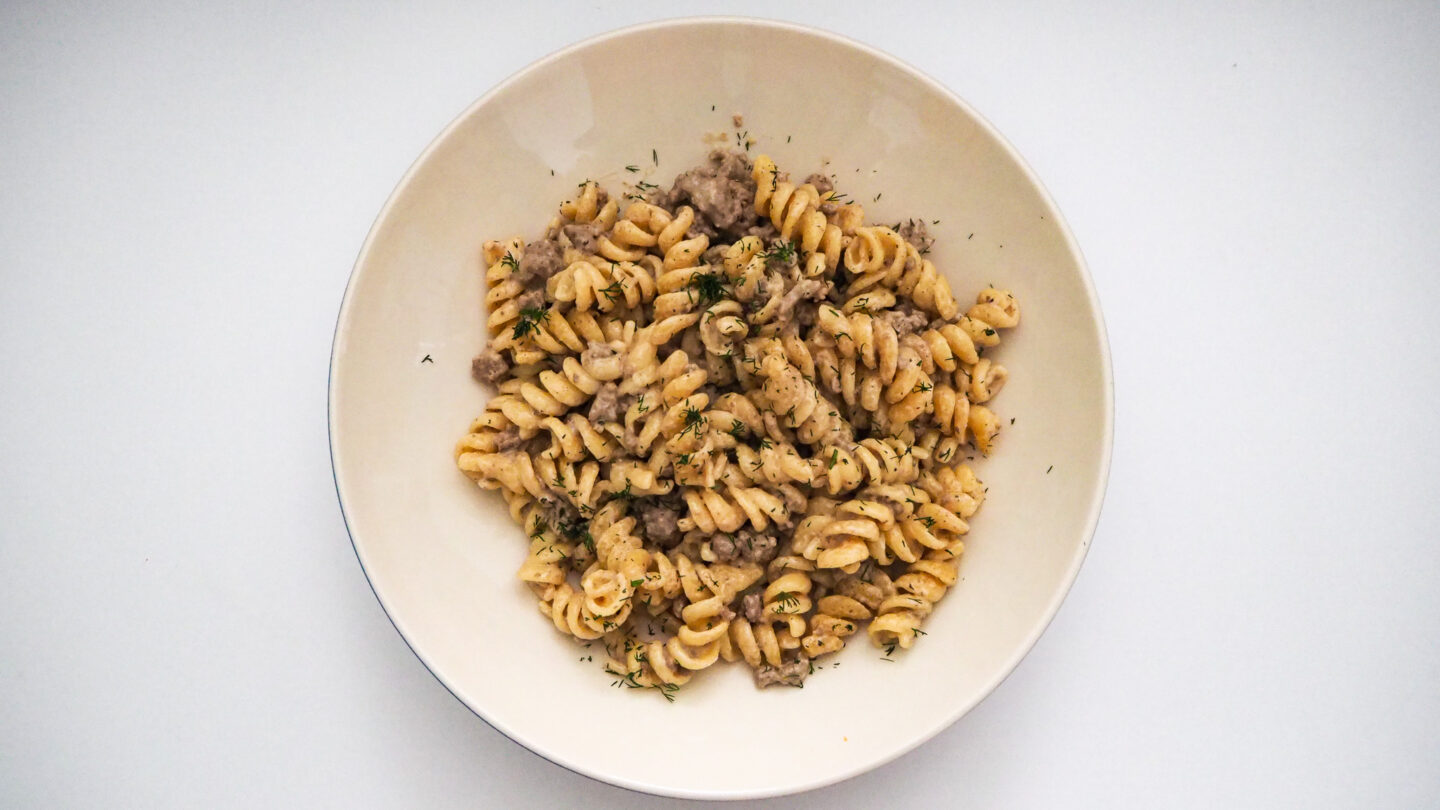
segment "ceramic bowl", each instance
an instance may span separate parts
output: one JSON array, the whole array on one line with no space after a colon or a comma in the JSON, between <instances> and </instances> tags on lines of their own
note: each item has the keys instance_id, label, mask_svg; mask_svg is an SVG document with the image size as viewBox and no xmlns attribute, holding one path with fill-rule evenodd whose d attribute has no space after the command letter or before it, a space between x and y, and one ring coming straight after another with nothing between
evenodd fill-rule
<instances>
[{"instance_id":1,"label":"ceramic bowl","mask_svg":"<svg viewBox=\"0 0 1440 810\"><path fill-rule=\"evenodd\" d=\"M875 768L924 742L974 707L1018 664L1054 615L1081 565L1098 518L1111 450L1113 384L1100 308L1077 245L1040 182L996 131L951 91L887 54L835 35L787 24L728 18L673 20L621 30L573 45L526 68L483 96L446 128L416 161L380 213L357 260L342 306L333 347L329 409L331 447L337 489L358 558L380 602L417 657L468 707L502 733L560 766L634 790L696 798L760 797L811 789ZM993 404L1004 425L997 452L974 465L989 488L988 501L972 521L959 582L924 626L928 636L887 662L861 633L800 688L756 689L742 663L701 672L670 704L655 691L615 688L601 669L600 644L586 651L548 625L515 575L528 545L496 493L480 491L453 466L452 448L488 395L470 376L470 360L484 345L480 244L514 235L534 238L581 180L593 177L617 191L629 165L662 186L703 159L715 134L734 143L736 112L753 144L798 178L825 167L875 223L923 216L938 239L931 257L964 303L989 283L1015 291L1024 313L998 352L1011 378Z\"/></svg>"}]
</instances>

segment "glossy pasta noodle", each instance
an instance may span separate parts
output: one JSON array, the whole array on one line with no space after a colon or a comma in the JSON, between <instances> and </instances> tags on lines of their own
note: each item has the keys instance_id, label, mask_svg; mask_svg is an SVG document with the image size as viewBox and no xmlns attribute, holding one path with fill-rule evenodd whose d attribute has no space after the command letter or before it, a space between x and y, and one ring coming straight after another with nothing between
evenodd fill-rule
<instances>
[{"instance_id":1,"label":"glossy pasta noodle","mask_svg":"<svg viewBox=\"0 0 1440 810\"><path fill-rule=\"evenodd\" d=\"M482 488L499 490L530 541L518 576L534 593L539 611L559 632L586 643L602 641L615 682L669 693L718 661L744 661L760 685L801 685L817 658L835 653L860 632L888 651L912 646L936 604L956 582L964 537L986 491L964 460L996 449L1001 420L992 408L1009 375L993 356L1002 331L1019 325L1019 304L1009 291L987 287L964 309L928 255L931 240L922 223L871 225L818 174L796 184L767 157L719 150L664 191L647 183L618 200L594 182L582 183L537 240L488 241L482 249L489 345L473 362L473 376L496 391L456 447L455 463Z\"/></svg>"}]
</instances>

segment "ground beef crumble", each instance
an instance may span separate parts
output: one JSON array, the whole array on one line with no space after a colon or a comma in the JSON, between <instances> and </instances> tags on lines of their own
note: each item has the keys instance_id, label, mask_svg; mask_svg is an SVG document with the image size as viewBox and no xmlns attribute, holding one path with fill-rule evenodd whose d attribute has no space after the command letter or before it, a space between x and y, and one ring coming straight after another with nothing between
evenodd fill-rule
<instances>
[{"instance_id":1,"label":"ground beef crumble","mask_svg":"<svg viewBox=\"0 0 1440 810\"><path fill-rule=\"evenodd\" d=\"M678 524L684 502L677 496L672 495L655 498L636 499L632 508L640 518L647 539L663 548L673 547L682 539Z\"/></svg>"},{"instance_id":2,"label":"ground beef crumble","mask_svg":"<svg viewBox=\"0 0 1440 810\"><path fill-rule=\"evenodd\" d=\"M472 360L472 376L478 381L488 384L496 384L499 379L509 372L511 365L496 349L487 348Z\"/></svg>"},{"instance_id":3,"label":"ground beef crumble","mask_svg":"<svg viewBox=\"0 0 1440 810\"><path fill-rule=\"evenodd\" d=\"M617 421L619 415L619 405L618 386L612 382L606 382L598 389L587 413L587 417L592 424Z\"/></svg>"},{"instance_id":4,"label":"ground beef crumble","mask_svg":"<svg viewBox=\"0 0 1440 810\"><path fill-rule=\"evenodd\" d=\"M543 288L546 280L564 268L563 252L558 242L550 239L544 239L528 243L519 261L519 269L514 277L529 288Z\"/></svg>"},{"instance_id":5,"label":"ground beef crumble","mask_svg":"<svg viewBox=\"0 0 1440 810\"><path fill-rule=\"evenodd\" d=\"M734 534L717 534L711 537L710 543L717 562L734 565L746 563L766 563L775 557L778 546L777 538L773 535L761 534L747 528L743 528Z\"/></svg>"},{"instance_id":6,"label":"ground beef crumble","mask_svg":"<svg viewBox=\"0 0 1440 810\"><path fill-rule=\"evenodd\" d=\"M908 302L900 302L895 308L884 312L881 317L889 323L896 331L898 335L903 336L917 332L928 325L930 318L928 314L917 309Z\"/></svg>"},{"instance_id":7,"label":"ground beef crumble","mask_svg":"<svg viewBox=\"0 0 1440 810\"><path fill-rule=\"evenodd\" d=\"M692 204L697 214L695 231L714 238L722 234L734 238L744 234L756 223L757 216L754 209L755 182L751 174L752 165L743 152L732 150L715 150L710 155L706 163L679 175L663 201L672 210L685 203Z\"/></svg>"},{"instance_id":8,"label":"ground beef crumble","mask_svg":"<svg viewBox=\"0 0 1440 810\"><path fill-rule=\"evenodd\" d=\"M597 224L593 223L573 223L563 226L562 232L576 250L589 254L594 254L597 249L597 242L601 232Z\"/></svg>"},{"instance_id":9,"label":"ground beef crumble","mask_svg":"<svg viewBox=\"0 0 1440 810\"><path fill-rule=\"evenodd\" d=\"M898 232L900 236L908 241L922 254L928 253L934 242L934 237L929 234L927 226L924 220L910 219L900 225Z\"/></svg>"},{"instance_id":10,"label":"ground beef crumble","mask_svg":"<svg viewBox=\"0 0 1440 810\"><path fill-rule=\"evenodd\" d=\"M755 671L754 675L757 686L761 688L776 685L784 685L800 687L810 671L810 662L808 658L802 655L795 660L778 666L763 666Z\"/></svg>"},{"instance_id":11,"label":"ground beef crumble","mask_svg":"<svg viewBox=\"0 0 1440 810\"><path fill-rule=\"evenodd\" d=\"M746 619L752 623L758 623L762 621L763 615L763 600L761 592L756 592L745 595L742 599L742 611Z\"/></svg>"}]
</instances>

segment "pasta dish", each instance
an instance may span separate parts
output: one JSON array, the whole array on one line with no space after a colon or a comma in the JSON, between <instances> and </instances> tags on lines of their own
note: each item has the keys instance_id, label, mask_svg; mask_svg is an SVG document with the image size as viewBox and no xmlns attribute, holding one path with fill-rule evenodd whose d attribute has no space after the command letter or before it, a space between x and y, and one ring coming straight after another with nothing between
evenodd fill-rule
<instances>
[{"instance_id":1,"label":"pasta dish","mask_svg":"<svg viewBox=\"0 0 1440 810\"><path fill-rule=\"evenodd\" d=\"M888 652L911 647L936 604L956 582L968 524L986 493L966 460L995 449L1001 421L988 405L1006 382L1007 370L992 359L1002 332L1020 321L1017 300L1007 291L986 286L964 307L928 256L933 241L923 220L874 225L820 173L796 184L766 156L719 149L665 189L641 182L619 198L586 180L536 239L485 242L482 251L489 343L473 364L474 376L496 390L456 448L456 464L482 488L500 491L530 544L518 576L534 592L541 614L562 634L604 646L607 668L620 683L670 692L717 661L744 661L760 685L801 685L817 659L837 652L860 631Z\"/></svg>"}]
</instances>

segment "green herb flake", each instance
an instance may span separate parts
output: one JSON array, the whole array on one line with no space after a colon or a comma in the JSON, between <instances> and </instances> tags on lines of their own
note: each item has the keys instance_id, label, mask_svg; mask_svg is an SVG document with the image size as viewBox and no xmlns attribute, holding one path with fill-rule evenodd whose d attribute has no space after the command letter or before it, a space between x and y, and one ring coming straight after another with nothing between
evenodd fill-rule
<instances>
[{"instance_id":1,"label":"green herb flake","mask_svg":"<svg viewBox=\"0 0 1440 810\"><path fill-rule=\"evenodd\" d=\"M518 340L533 332L538 332L538 324L545 321L548 317L548 310L541 308L523 308L519 319L516 323L511 338Z\"/></svg>"},{"instance_id":2,"label":"green herb flake","mask_svg":"<svg viewBox=\"0 0 1440 810\"><path fill-rule=\"evenodd\" d=\"M795 260L797 253L795 244L789 240L779 239L772 243L769 249L760 255L767 263L773 260L777 264L788 264Z\"/></svg>"},{"instance_id":3,"label":"green herb flake","mask_svg":"<svg viewBox=\"0 0 1440 810\"><path fill-rule=\"evenodd\" d=\"M699 297L702 307L727 297L726 280L720 273L696 273L691 275L687 287Z\"/></svg>"}]
</instances>

